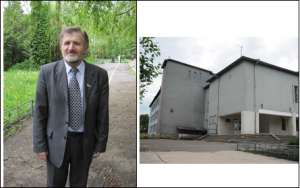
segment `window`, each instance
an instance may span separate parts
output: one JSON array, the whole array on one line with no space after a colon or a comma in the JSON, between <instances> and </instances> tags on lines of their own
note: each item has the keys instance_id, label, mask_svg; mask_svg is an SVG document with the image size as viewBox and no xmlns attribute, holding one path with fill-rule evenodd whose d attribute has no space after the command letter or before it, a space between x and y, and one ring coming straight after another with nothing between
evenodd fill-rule
<instances>
[{"instance_id":1,"label":"window","mask_svg":"<svg viewBox=\"0 0 300 188\"><path fill-rule=\"evenodd\" d=\"M189 77L191 77L191 71L189 71Z\"/></svg>"},{"instance_id":2,"label":"window","mask_svg":"<svg viewBox=\"0 0 300 188\"><path fill-rule=\"evenodd\" d=\"M196 72L194 72L194 78L196 78Z\"/></svg>"},{"instance_id":3,"label":"window","mask_svg":"<svg viewBox=\"0 0 300 188\"><path fill-rule=\"evenodd\" d=\"M282 130L286 130L286 127L285 120L286 119L282 118Z\"/></svg>"},{"instance_id":4,"label":"window","mask_svg":"<svg viewBox=\"0 0 300 188\"><path fill-rule=\"evenodd\" d=\"M201 80L201 73L199 73L199 77Z\"/></svg>"},{"instance_id":5,"label":"window","mask_svg":"<svg viewBox=\"0 0 300 188\"><path fill-rule=\"evenodd\" d=\"M212 124L212 116L210 116L209 120L209 124Z\"/></svg>"},{"instance_id":6,"label":"window","mask_svg":"<svg viewBox=\"0 0 300 188\"><path fill-rule=\"evenodd\" d=\"M299 119L297 119L296 122L296 131L299 131Z\"/></svg>"},{"instance_id":7,"label":"window","mask_svg":"<svg viewBox=\"0 0 300 188\"><path fill-rule=\"evenodd\" d=\"M226 122L230 122L230 119L226 119Z\"/></svg>"},{"instance_id":8,"label":"window","mask_svg":"<svg viewBox=\"0 0 300 188\"><path fill-rule=\"evenodd\" d=\"M213 116L213 123L216 124L216 116L217 115Z\"/></svg>"},{"instance_id":9,"label":"window","mask_svg":"<svg viewBox=\"0 0 300 188\"><path fill-rule=\"evenodd\" d=\"M294 91L295 103L298 103L298 86L294 86Z\"/></svg>"}]
</instances>

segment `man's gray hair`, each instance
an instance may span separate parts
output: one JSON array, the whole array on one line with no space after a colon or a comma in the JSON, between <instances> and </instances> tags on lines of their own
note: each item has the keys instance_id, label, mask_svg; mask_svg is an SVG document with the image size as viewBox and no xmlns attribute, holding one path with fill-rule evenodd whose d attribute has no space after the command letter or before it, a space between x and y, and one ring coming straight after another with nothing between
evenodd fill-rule
<instances>
[{"instance_id":1,"label":"man's gray hair","mask_svg":"<svg viewBox=\"0 0 300 188\"><path fill-rule=\"evenodd\" d=\"M68 26L70 27L65 27L60 33L60 47L62 44L62 39L64 34L67 33L80 32L82 35L84 39L84 47L90 46L89 45L89 41L87 33L79 27L75 26Z\"/></svg>"}]
</instances>

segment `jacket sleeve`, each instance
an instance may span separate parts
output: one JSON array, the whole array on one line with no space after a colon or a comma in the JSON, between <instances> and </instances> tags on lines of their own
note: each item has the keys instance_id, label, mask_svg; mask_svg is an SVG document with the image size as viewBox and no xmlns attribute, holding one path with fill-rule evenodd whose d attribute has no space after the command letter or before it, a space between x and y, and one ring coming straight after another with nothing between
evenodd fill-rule
<instances>
[{"instance_id":1,"label":"jacket sleeve","mask_svg":"<svg viewBox=\"0 0 300 188\"><path fill-rule=\"evenodd\" d=\"M48 148L46 134L47 121L48 113L48 97L45 77L43 67L41 67L37 83L35 101L34 117L33 124L33 151L37 153L44 152L48 151Z\"/></svg>"},{"instance_id":2,"label":"jacket sleeve","mask_svg":"<svg viewBox=\"0 0 300 188\"><path fill-rule=\"evenodd\" d=\"M109 127L109 107L108 109L109 101L109 89L108 76L107 71L105 71L102 84L101 83L100 92L97 114L97 118L96 127L97 131L96 136L97 140L95 146L95 152L101 152L101 153L106 151L106 147L108 139Z\"/></svg>"}]
</instances>

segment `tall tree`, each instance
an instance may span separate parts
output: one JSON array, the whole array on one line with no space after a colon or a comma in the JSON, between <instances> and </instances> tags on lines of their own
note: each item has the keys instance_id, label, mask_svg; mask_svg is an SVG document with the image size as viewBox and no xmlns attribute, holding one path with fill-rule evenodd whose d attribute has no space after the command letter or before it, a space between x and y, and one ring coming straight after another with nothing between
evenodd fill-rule
<instances>
[{"instance_id":1,"label":"tall tree","mask_svg":"<svg viewBox=\"0 0 300 188\"><path fill-rule=\"evenodd\" d=\"M51 24L49 35L50 33L50 37L51 55L51 62L56 61L60 59L62 59L62 55L60 45L60 40L59 35L63 25L62 22L62 17L61 6L62 6L60 1L52 1L54 2L50 2L50 12L49 10L50 18L50 26Z\"/></svg>"},{"instance_id":2,"label":"tall tree","mask_svg":"<svg viewBox=\"0 0 300 188\"><path fill-rule=\"evenodd\" d=\"M21 3L17 1L8 1L8 6L4 7L4 11L3 15L4 15L3 21L4 37L4 70L6 71L12 66L18 63L22 62L29 57L28 51L26 47L26 43L24 42L27 37L27 32L24 32L24 28L27 28L28 24L24 15L23 16L23 11L21 7Z\"/></svg>"},{"instance_id":3,"label":"tall tree","mask_svg":"<svg viewBox=\"0 0 300 188\"><path fill-rule=\"evenodd\" d=\"M140 132L143 133L147 133L148 131L149 117L149 115L147 114L143 114L141 115L140 116Z\"/></svg>"},{"instance_id":4,"label":"tall tree","mask_svg":"<svg viewBox=\"0 0 300 188\"><path fill-rule=\"evenodd\" d=\"M49 10L49 2L33 1L31 1L31 12L32 20L36 22L34 29L34 32L31 41L31 55L30 59L34 68L39 68L40 66L45 64L51 62L51 51L49 31L49 18L48 14Z\"/></svg>"}]
</instances>

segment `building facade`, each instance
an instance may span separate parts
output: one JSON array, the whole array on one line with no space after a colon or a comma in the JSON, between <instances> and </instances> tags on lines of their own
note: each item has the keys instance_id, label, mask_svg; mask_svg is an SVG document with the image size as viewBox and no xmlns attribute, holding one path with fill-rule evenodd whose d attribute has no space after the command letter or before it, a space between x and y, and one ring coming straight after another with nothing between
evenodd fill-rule
<instances>
[{"instance_id":1,"label":"building facade","mask_svg":"<svg viewBox=\"0 0 300 188\"><path fill-rule=\"evenodd\" d=\"M208 134L228 135L245 134L272 133L276 135L298 135L299 127L299 116L298 109L299 99L298 95L299 77L299 73L263 62L258 59L254 59L243 56L216 74L210 71L182 63L178 61L170 59L166 59L163 64L163 77L161 87L157 94L150 105L151 109L151 113L148 131L149 135L155 137L165 137L176 138L182 129L189 130L195 128L206 129Z\"/></svg>"}]
</instances>

